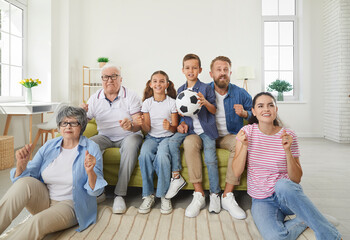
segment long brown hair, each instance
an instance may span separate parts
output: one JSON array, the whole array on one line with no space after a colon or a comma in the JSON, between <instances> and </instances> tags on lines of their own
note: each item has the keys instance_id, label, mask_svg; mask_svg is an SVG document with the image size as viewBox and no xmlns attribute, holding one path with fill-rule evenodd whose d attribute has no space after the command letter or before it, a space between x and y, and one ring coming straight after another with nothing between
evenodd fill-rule
<instances>
[{"instance_id":1,"label":"long brown hair","mask_svg":"<svg viewBox=\"0 0 350 240\"><path fill-rule=\"evenodd\" d=\"M155 72L151 75L151 79L147 81L145 90L144 91L143 97L143 101L147 99L148 98L152 97L154 95L153 90L150 86L151 81L153 76L157 74L159 74L163 75L166 79L166 80L169 84L168 88L166 90L166 95L167 95L172 98L175 99L177 95L174 85L174 83L170 80L168 76L164 71L160 70Z\"/></svg>"},{"instance_id":2,"label":"long brown hair","mask_svg":"<svg viewBox=\"0 0 350 240\"><path fill-rule=\"evenodd\" d=\"M277 106L277 103L275 97L269 92L261 92L257 94L256 94L254 98L253 97L253 102L252 104L254 109L256 102L256 101L259 97L264 95L267 96L271 97L276 106ZM248 124L259 123L257 117L252 114L250 118L248 120ZM276 126L283 126L283 124L281 120L279 119L278 114L275 120L274 118L273 125Z\"/></svg>"}]
</instances>

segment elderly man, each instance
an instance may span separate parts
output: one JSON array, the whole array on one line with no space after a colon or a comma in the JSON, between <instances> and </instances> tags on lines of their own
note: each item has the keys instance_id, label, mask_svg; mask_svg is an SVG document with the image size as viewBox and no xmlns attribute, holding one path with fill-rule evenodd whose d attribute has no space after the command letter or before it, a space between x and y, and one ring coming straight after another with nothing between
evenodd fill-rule
<instances>
[{"instance_id":1,"label":"elderly man","mask_svg":"<svg viewBox=\"0 0 350 240\"><path fill-rule=\"evenodd\" d=\"M232 168L232 164L235 152L236 135L243 126L243 118L247 119L251 116L252 98L244 89L230 83L231 69L231 62L229 58L223 56L219 56L212 60L210 68L211 68L210 76L215 80L209 84L215 90L217 110L216 113L216 123L219 135L219 138L216 139L216 146L230 151L230 155L228 160L226 176L226 183L224 191L221 197L221 204L222 208L228 211L233 218L242 219L246 218L246 214L238 205L233 194L234 185L239 185L239 179L234 176ZM190 135L185 138L184 145L185 152L193 152L198 151L197 149L202 147L201 139L196 135ZM202 174L201 169L198 174Z\"/></svg>"},{"instance_id":2,"label":"elderly man","mask_svg":"<svg viewBox=\"0 0 350 240\"><path fill-rule=\"evenodd\" d=\"M133 120L140 114L141 108L141 100L137 94L122 86L122 78L120 69L114 65L106 64L101 71L101 76L103 88L90 97L87 103L81 105L87 112L87 117L90 119L95 118L97 125L98 135L89 138L97 143L102 151L108 148L115 147L120 148L121 159L120 162L120 167L118 175L118 181L114 191L115 197L113 207L113 213L124 213L126 210L126 205L123 196L126 196L128 183L135 166L139 149L142 143L143 138L140 130L140 126L133 125Z\"/></svg>"}]
</instances>

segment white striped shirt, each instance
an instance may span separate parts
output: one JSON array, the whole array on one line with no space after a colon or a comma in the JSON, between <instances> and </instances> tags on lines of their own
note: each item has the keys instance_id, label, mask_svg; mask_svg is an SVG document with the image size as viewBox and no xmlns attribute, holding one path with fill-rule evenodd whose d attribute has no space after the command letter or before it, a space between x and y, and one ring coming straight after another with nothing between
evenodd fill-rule
<instances>
[{"instance_id":1,"label":"white striped shirt","mask_svg":"<svg viewBox=\"0 0 350 240\"><path fill-rule=\"evenodd\" d=\"M294 138L291 146L291 150L293 157L299 157L300 155L298 144L297 137L292 130L283 128L277 133L273 135L266 135L260 131L257 124L252 124L242 127L248 138L248 150L247 165L248 171L247 176L248 194L252 197L258 199L263 199L269 197L274 193L277 180L282 179L289 179L287 171L287 161L285 151L282 145L282 140L280 137L284 130Z\"/></svg>"}]
</instances>

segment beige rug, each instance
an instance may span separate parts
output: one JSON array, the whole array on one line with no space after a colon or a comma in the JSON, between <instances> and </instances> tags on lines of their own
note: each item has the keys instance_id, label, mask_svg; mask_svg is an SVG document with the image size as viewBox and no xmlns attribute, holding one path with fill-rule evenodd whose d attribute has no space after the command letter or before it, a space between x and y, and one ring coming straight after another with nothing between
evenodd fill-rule
<instances>
[{"instance_id":1,"label":"beige rug","mask_svg":"<svg viewBox=\"0 0 350 240\"><path fill-rule=\"evenodd\" d=\"M121 240L125 239L134 240L140 239L149 240L157 239L161 240L170 239L178 240L182 239L195 240L195 239L202 240L228 239L233 240L237 239L244 240L255 240L262 239L253 221L250 210L247 211L247 218L244 220L237 220L232 218L227 211L221 211L220 214L212 214L208 213L207 209L203 209L196 218L188 218L184 216L184 209L178 208L168 215L162 215L159 209L154 209L148 214L139 214L136 207L130 207L124 215L113 214L110 206L99 206L98 211L98 222L81 233L75 231L76 227L72 228L46 236L44 240L83 239L100 240L115 239ZM313 231L309 228L297 239L301 240L315 239Z\"/></svg>"}]
</instances>

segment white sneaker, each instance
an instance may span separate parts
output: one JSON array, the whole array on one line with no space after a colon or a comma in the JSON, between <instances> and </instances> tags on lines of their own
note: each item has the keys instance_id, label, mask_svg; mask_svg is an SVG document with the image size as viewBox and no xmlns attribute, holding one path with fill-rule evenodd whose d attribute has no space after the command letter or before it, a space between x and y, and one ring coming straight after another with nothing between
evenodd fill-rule
<instances>
[{"instance_id":1,"label":"white sneaker","mask_svg":"<svg viewBox=\"0 0 350 240\"><path fill-rule=\"evenodd\" d=\"M244 219L246 218L246 214L244 210L239 207L232 192L230 192L226 194L226 197L221 196L222 208L228 211L233 218L240 219Z\"/></svg>"},{"instance_id":2,"label":"white sneaker","mask_svg":"<svg viewBox=\"0 0 350 240\"><path fill-rule=\"evenodd\" d=\"M138 210L138 212L142 214L146 214L150 212L152 207L153 206L155 202L154 195L150 195L142 198L144 199Z\"/></svg>"},{"instance_id":3,"label":"white sneaker","mask_svg":"<svg viewBox=\"0 0 350 240\"><path fill-rule=\"evenodd\" d=\"M103 192L101 195L97 196L97 204L101 203L101 202L105 201L106 197L105 193Z\"/></svg>"},{"instance_id":4,"label":"white sneaker","mask_svg":"<svg viewBox=\"0 0 350 240\"><path fill-rule=\"evenodd\" d=\"M198 216L199 213L201 209L203 209L205 206L205 197L201 195L203 194L199 192L194 192L193 195L193 199L189 206L186 208L185 212L185 216L190 217L194 217Z\"/></svg>"},{"instance_id":5,"label":"white sneaker","mask_svg":"<svg viewBox=\"0 0 350 240\"><path fill-rule=\"evenodd\" d=\"M210 195L209 212L213 212L218 213L221 211L221 204L219 195L215 193L211 193Z\"/></svg>"},{"instance_id":6,"label":"white sneaker","mask_svg":"<svg viewBox=\"0 0 350 240\"><path fill-rule=\"evenodd\" d=\"M163 214L169 214L171 213L173 209L172 208L171 200L164 197L162 197L161 200L161 207L160 212Z\"/></svg>"},{"instance_id":7,"label":"white sneaker","mask_svg":"<svg viewBox=\"0 0 350 240\"><path fill-rule=\"evenodd\" d=\"M186 182L180 174L178 179L171 178L171 180L169 188L165 196L165 198L170 199L172 198L178 193L180 189L186 185Z\"/></svg>"},{"instance_id":8,"label":"white sneaker","mask_svg":"<svg viewBox=\"0 0 350 240\"><path fill-rule=\"evenodd\" d=\"M117 214L125 213L126 211L126 205L124 200L123 197L119 196L116 196L114 200L112 212L113 210L113 213L119 213Z\"/></svg>"}]
</instances>

